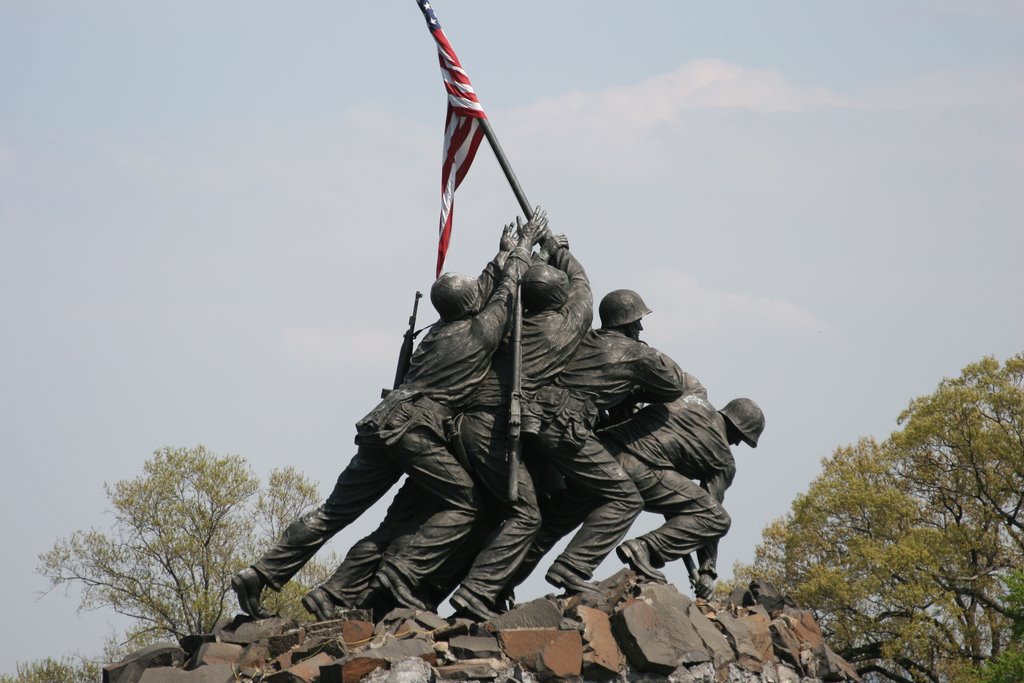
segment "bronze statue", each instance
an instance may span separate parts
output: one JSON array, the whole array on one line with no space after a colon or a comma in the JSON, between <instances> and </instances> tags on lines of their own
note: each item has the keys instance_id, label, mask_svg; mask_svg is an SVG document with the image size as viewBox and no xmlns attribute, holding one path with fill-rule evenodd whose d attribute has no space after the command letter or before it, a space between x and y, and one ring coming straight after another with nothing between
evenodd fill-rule
<instances>
[{"instance_id":1,"label":"bronze statue","mask_svg":"<svg viewBox=\"0 0 1024 683\"><path fill-rule=\"evenodd\" d=\"M383 558L374 580L405 606L424 607L408 588L436 571L470 531L481 507L478 493L469 475L448 448L445 422L461 410L489 368L492 355L506 333L511 310L512 295L523 272L529 267L531 247L546 234L535 220L518 226L518 236L512 238L513 226L506 226L500 252L477 280L449 272L438 278L431 290L431 300L441 319L424 337L412 357L404 382L357 424L357 453L339 477L332 493L318 509L291 522L277 543L250 567L236 574L231 581L242 610L254 616L266 616L260 597L265 585L278 590L336 533L347 526L392 487L404 473L419 484L441 507L417 529L401 555Z\"/></svg>"},{"instance_id":2,"label":"bronze statue","mask_svg":"<svg viewBox=\"0 0 1024 683\"><path fill-rule=\"evenodd\" d=\"M664 581L666 577L658 569L673 559L685 558L690 552L697 551L699 564L693 586L696 596L706 598L711 594L717 574L716 568L718 540L728 531L731 521L722 504L726 490L733 480L737 468L729 446L744 442L755 448L765 425L763 413L756 403L746 398L734 399L718 412L707 400L706 389L690 376L686 395L670 403L648 405L627 421L603 431L602 439L637 485L644 499L644 509L664 516L666 521L660 528L619 545L617 555L639 574L656 581ZM693 483L692 479L700 480L700 487Z\"/></svg>"},{"instance_id":3,"label":"bronze statue","mask_svg":"<svg viewBox=\"0 0 1024 683\"><path fill-rule=\"evenodd\" d=\"M520 352L520 382L523 405L529 407L537 392L550 385L570 362L580 341L591 327L593 301L589 281L583 268L570 252L564 235L544 241L536 263L524 274L521 286L523 317L518 344L506 343L497 352L488 375L478 389L471 406L462 416L459 436L473 474L504 521L494 535L479 552L451 600L458 613L482 620L496 617L500 599L527 552L542 523L533 482L525 463L507 460L509 400L514 379L509 371L516 365L510 356L517 345ZM513 496L507 493L510 476L516 488Z\"/></svg>"},{"instance_id":4,"label":"bronze statue","mask_svg":"<svg viewBox=\"0 0 1024 683\"><path fill-rule=\"evenodd\" d=\"M538 391L523 417L529 456L548 462L565 478L567 493L542 499L542 529L506 592L525 579L547 551L580 522L576 520L567 528L562 524L557 511L566 495L577 496L590 504L579 531L546 573L545 580L571 594L595 590L589 580L597 566L619 543L643 508L643 499L632 480L594 433L599 412L638 402L665 402L681 396L684 390L684 373L673 360L638 340L642 317L650 312L639 295L629 290L618 290L605 296L599 307L602 329L587 331L570 362L551 385Z\"/></svg>"}]
</instances>

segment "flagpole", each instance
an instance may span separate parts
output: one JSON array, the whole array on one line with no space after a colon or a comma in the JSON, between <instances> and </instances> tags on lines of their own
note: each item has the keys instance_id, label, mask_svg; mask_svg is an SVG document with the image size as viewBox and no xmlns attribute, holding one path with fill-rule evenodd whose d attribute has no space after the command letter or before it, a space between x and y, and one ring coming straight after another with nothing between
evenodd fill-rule
<instances>
[{"instance_id":1,"label":"flagpole","mask_svg":"<svg viewBox=\"0 0 1024 683\"><path fill-rule=\"evenodd\" d=\"M506 177L517 200L527 220L531 220L533 216L533 211L518 180L505 155L487 118L480 118L479 122L500 166Z\"/></svg>"}]
</instances>

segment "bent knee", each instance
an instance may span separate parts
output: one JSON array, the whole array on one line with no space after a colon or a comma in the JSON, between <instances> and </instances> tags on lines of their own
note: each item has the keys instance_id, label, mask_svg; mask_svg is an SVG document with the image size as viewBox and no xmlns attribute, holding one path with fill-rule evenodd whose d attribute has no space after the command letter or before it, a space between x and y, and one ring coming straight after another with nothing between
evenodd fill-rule
<instances>
[{"instance_id":1,"label":"bent knee","mask_svg":"<svg viewBox=\"0 0 1024 683\"><path fill-rule=\"evenodd\" d=\"M518 510L516 516L517 520L522 527L528 531L535 533L539 532L542 522L542 518L539 509L535 506L529 506Z\"/></svg>"},{"instance_id":2,"label":"bent knee","mask_svg":"<svg viewBox=\"0 0 1024 683\"><path fill-rule=\"evenodd\" d=\"M629 514L637 516L643 511L644 505L644 500L638 490L634 488L623 500L624 505L627 506Z\"/></svg>"},{"instance_id":3,"label":"bent knee","mask_svg":"<svg viewBox=\"0 0 1024 683\"><path fill-rule=\"evenodd\" d=\"M719 505L715 510L714 524L716 529L721 535L725 535L731 527L731 518L724 508Z\"/></svg>"}]
</instances>

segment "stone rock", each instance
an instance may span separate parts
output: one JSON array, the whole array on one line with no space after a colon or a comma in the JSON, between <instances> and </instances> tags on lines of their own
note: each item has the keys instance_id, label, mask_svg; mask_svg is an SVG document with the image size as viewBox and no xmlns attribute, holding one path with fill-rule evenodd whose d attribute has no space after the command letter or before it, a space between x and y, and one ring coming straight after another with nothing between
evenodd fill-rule
<instances>
[{"instance_id":1,"label":"stone rock","mask_svg":"<svg viewBox=\"0 0 1024 683\"><path fill-rule=\"evenodd\" d=\"M454 618L449 620L448 626L435 631L433 635L435 641L446 640L462 635L470 635L472 630L477 626L475 621L465 618Z\"/></svg>"},{"instance_id":2,"label":"stone rock","mask_svg":"<svg viewBox=\"0 0 1024 683\"><path fill-rule=\"evenodd\" d=\"M180 646L174 643L158 643L133 652L128 655L119 663L107 665L103 668L102 679L103 683L137 683L146 669L157 667L181 667L185 661L185 652Z\"/></svg>"},{"instance_id":3,"label":"stone rock","mask_svg":"<svg viewBox=\"0 0 1024 683\"><path fill-rule=\"evenodd\" d=\"M354 620L344 622L342 626L341 633L335 636L344 642L348 646L354 648L362 646L369 642L373 636L374 625L371 621Z\"/></svg>"},{"instance_id":4,"label":"stone rock","mask_svg":"<svg viewBox=\"0 0 1024 683\"><path fill-rule=\"evenodd\" d=\"M185 668L190 670L206 665L229 664L237 664L244 649L241 645L230 643L207 642L200 645L186 664Z\"/></svg>"},{"instance_id":5,"label":"stone rock","mask_svg":"<svg viewBox=\"0 0 1024 683\"><path fill-rule=\"evenodd\" d=\"M245 645L272 637L298 627L295 621L276 616L256 621L247 615L239 614L232 620L215 631L218 641Z\"/></svg>"},{"instance_id":6,"label":"stone rock","mask_svg":"<svg viewBox=\"0 0 1024 683\"><path fill-rule=\"evenodd\" d=\"M270 664L274 670L283 670L291 667L293 663L292 658L292 651L288 651L283 653L274 659Z\"/></svg>"},{"instance_id":7,"label":"stone rock","mask_svg":"<svg viewBox=\"0 0 1024 683\"><path fill-rule=\"evenodd\" d=\"M841 681L845 680L861 682L861 678L854 667L847 661L832 650L826 643L825 648L830 670L829 677L822 677L826 681Z\"/></svg>"},{"instance_id":8,"label":"stone rock","mask_svg":"<svg viewBox=\"0 0 1024 683\"><path fill-rule=\"evenodd\" d=\"M435 669L435 675L438 683L442 681L471 681L494 680L509 667L499 659L491 658L472 659L445 666L440 666Z\"/></svg>"},{"instance_id":9,"label":"stone rock","mask_svg":"<svg viewBox=\"0 0 1024 683\"><path fill-rule=\"evenodd\" d=\"M730 594L727 600L728 604L734 607L750 607L756 604L752 594L747 588L737 587Z\"/></svg>"},{"instance_id":10,"label":"stone rock","mask_svg":"<svg viewBox=\"0 0 1024 683\"><path fill-rule=\"evenodd\" d=\"M687 615L692 601L678 592L673 586L648 584L642 588L641 597L629 600L618 608L610 621L617 641L632 666L643 672L669 674L680 666L709 662L713 659L706 649L703 641Z\"/></svg>"},{"instance_id":11,"label":"stone rock","mask_svg":"<svg viewBox=\"0 0 1024 683\"><path fill-rule=\"evenodd\" d=\"M496 679L496 683L538 683L538 678L530 671L517 662L513 662L501 671Z\"/></svg>"},{"instance_id":12,"label":"stone rock","mask_svg":"<svg viewBox=\"0 0 1024 683\"><path fill-rule=\"evenodd\" d=\"M762 606L751 609L742 609L736 616L724 610L716 614L716 618L735 653L737 665L745 670L755 673L762 673L764 664L775 660L772 645L772 635L769 628L770 619Z\"/></svg>"},{"instance_id":13,"label":"stone rock","mask_svg":"<svg viewBox=\"0 0 1024 683\"><path fill-rule=\"evenodd\" d=\"M790 598L782 594L778 590L772 583L759 581L754 580L749 585L749 591L755 604L762 605L773 618L782 612L785 607L797 607L796 603Z\"/></svg>"},{"instance_id":14,"label":"stone rock","mask_svg":"<svg viewBox=\"0 0 1024 683\"><path fill-rule=\"evenodd\" d=\"M416 635L446 628L449 626L448 622L434 613L410 608L396 608L384 616L374 629L373 635Z\"/></svg>"},{"instance_id":15,"label":"stone rock","mask_svg":"<svg viewBox=\"0 0 1024 683\"><path fill-rule=\"evenodd\" d=\"M812 662L807 665L808 673L825 681L859 680L857 673L847 662L833 651L825 642L819 626L811 611L795 609L786 605L782 611L782 616L800 643L802 651L811 650Z\"/></svg>"},{"instance_id":16,"label":"stone rock","mask_svg":"<svg viewBox=\"0 0 1024 683\"><path fill-rule=\"evenodd\" d=\"M449 651L460 660L501 658L502 650L496 639L492 636L466 636L453 637L448 641Z\"/></svg>"},{"instance_id":17,"label":"stone rock","mask_svg":"<svg viewBox=\"0 0 1024 683\"><path fill-rule=\"evenodd\" d=\"M334 658L326 653L319 653L281 671L272 674L262 679L267 683L311 683L320 677L321 667L330 664Z\"/></svg>"},{"instance_id":18,"label":"stone rock","mask_svg":"<svg viewBox=\"0 0 1024 683\"><path fill-rule=\"evenodd\" d=\"M269 636L266 640L270 657L275 658L297 646L303 643L305 638L305 630L302 628L288 630L280 634Z\"/></svg>"},{"instance_id":19,"label":"stone rock","mask_svg":"<svg viewBox=\"0 0 1024 683\"><path fill-rule=\"evenodd\" d=\"M772 679L766 679L763 673L761 674L751 672L735 666L729 666L727 673L724 679L724 683L763 683L767 680L769 681Z\"/></svg>"},{"instance_id":20,"label":"stone rock","mask_svg":"<svg viewBox=\"0 0 1024 683\"><path fill-rule=\"evenodd\" d=\"M688 615L697 632L711 656L711 660L716 670L720 671L736 660L736 656L731 646L726 638L703 612L699 609L695 603L691 603L688 609Z\"/></svg>"},{"instance_id":21,"label":"stone rock","mask_svg":"<svg viewBox=\"0 0 1024 683\"><path fill-rule=\"evenodd\" d=\"M540 598L518 606L488 623L487 628L494 632L513 629L559 629L563 616L562 612L554 602L545 598Z\"/></svg>"},{"instance_id":22,"label":"stone rock","mask_svg":"<svg viewBox=\"0 0 1024 683\"><path fill-rule=\"evenodd\" d=\"M667 679L668 683L717 683L718 677L714 667L710 662L690 667L680 667L669 675Z\"/></svg>"},{"instance_id":23,"label":"stone rock","mask_svg":"<svg viewBox=\"0 0 1024 683\"><path fill-rule=\"evenodd\" d=\"M433 671L430 665L420 658L410 658L394 663L390 669L377 669L364 679L364 683L423 683L433 680Z\"/></svg>"},{"instance_id":24,"label":"stone rock","mask_svg":"<svg viewBox=\"0 0 1024 683\"><path fill-rule=\"evenodd\" d=\"M204 666L192 671L188 671L175 667L167 667L151 668L144 671L138 683L229 683L236 680L234 668L231 664L215 664L217 665Z\"/></svg>"},{"instance_id":25,"label":"stone rock","mask_svg":"<svg viewBox=\"0 0 1024 683\"><path fill-rule=\"evenodd\" d=\"M432 667L437 664L436 653L430 643L423 639L409 639L390 642L379 648L371 649L339 659L321 667L321 683L347 683L351 681L359 681L362 677L379 668L389 669L393 664L409 658L420 658Z\"/></svg>"},{"instance_id":26,"label":"stone rock","mask_svg":"<svg viewBox=\"0 0 1024 683\"><path fill-rule=\"evenodd\" d=\"M334 629L340 624L350 621L360 621L373 622L371 610L363 609L339 608L335 610L334 618L330 620L306 624L305 626L307 633L312 634Z\"/></svg>"},{"instance_id":27,"label":"stone rock","mask_svg":"<svg viewBox=\"0 0 1024 683\"><path fill-rule=\"evenodd\" d=\"M825 643L819 626L809 610L798 610L787 606L782 608L782 616L788 624L796 637L801 641L805 648L810 649Z\"/></svg>"},{"instance_id":28,"label":"stone rock","mask_svg":"<svg viewBox=\"0 0 1024 683\"><path fill-rule=\"evenodd\" d=\"M216 641L216 636L212 633L207 634L188 635L178 639L179 644L186 654L186 660L192 657L196 650L204 643Z\"/></svg>"},{"instance_id":29,"label":"stone rock","mask_svg":"<svg viewBox=\"0 0 1024 683\"><path fill-rule=\"evenodd\" d=\"M633 596L638 584L637 576L630 570L625 568L610 577L596 584L599 589L600 593L582 593L572 597L568 602L567 607L571 608L580 605L600 610L609 615L613 613L615 606L626 599Z\"/></svg>"},{"instance_id":30,"label":"stone rock","mask_svg":"<svg viewBox=\"0 0 1024 683\"><path fill-rule=\"evenodd\" d=\"M778 683L800 683L801 677L794 669L787 665L780 663L768 663L765 666L764 678L774 675L774 680Z\"/></svg>"},{"instance_id":31,"label":"stone rock","mask_svg":"<svg viewBox=\"0 0 1024 683\"><path fill-rule=\"evenodd\" d=\"M579 677L582 668L583 648L582 639L578 631L569 631L547 628L516 628L498 632L499 642L506 655L537 674L541 681L574 677Z\"/></svg>"},{"instance_id":32,"label":"stone rock","mask_svg":"<svg viewBox=\"0 0 1024 683\"><path fill-rule=\"evenodd\" d=\"M583 627L583 655L582 672L586 681L600 681L615 678L624 665L623 655L612 633L610 618L605 612L595 608L579 605L573 610Z\"/></svg>"},{"instance_id":33,"label":"stone rock","mask_svg":"<svg viewBox=\"0 0 1024 683\"><path fill-rule=\"evenodd\" d=\"M293 663L301 662L309 658L322 653L329 655L331 661L347 656L350 652L344 643L335 637L318 635L307 639L299 646L292 650L291 659Z\"/></svg>"},{"instance_id":34,"label":"stone rock","mask_svg":"<svg viewBox=\"0 0 1024 683\"><path fill-rule=\"evenodd\" d=\"M790 665L802 676L807 674L806 664L807 658L803 656L800 642L789 626L788 622L781 617L772 620L769 625L775 655L782 661Z\"/></svg>"},{"instance_id":35,"label":"stone rock","mask_svg":"<svg viewBox=\"0 0 1024 683\"><path fill-rule=\"evenodd\" d=\"M253 643L244 647L244 648L238 659L238 666L242 668L247 668L262 669L269 660L273 659L270 654L268 645L263 643Z\"/></svg>"}]
</instances>

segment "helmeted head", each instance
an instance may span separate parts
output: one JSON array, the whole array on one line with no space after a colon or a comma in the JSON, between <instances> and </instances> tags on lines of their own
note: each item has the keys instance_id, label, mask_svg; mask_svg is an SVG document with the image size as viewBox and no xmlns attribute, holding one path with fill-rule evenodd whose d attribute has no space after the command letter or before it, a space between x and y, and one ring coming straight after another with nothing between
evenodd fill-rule
<instances>
[{"instance_id":1,"label":"helmeted head","mask_svg":"<svg viewBox=\"0 0 1024 683\"><path fill-rule=\"evenodd\" d=\"M476 312L479 308L479 289L475 279L453 272L446 272L439 277L431 287L430 296L431 302L443 321L447 322L454 321Z\"/></svg>"},{"instance_id":2,"label":"helmeted head","mask_svg":"<svg viewBox=\"0 0 1024 683\"><path fill-rule=\"evenodd\" d=\"M738 398L731 401L719 411L736 431L742 440L752 448L756 448L758 440L765 426L765 420L763 412L753 400L746 398Z\"/></svg>"},{"instance_id":3,"label":"helmeted head","mask_svg":"<svg viewBox=\"0 0 1024 683\"><path fill-rule=\"evenodd\" d=\"M602 328L615 328L639 321L642 317L652 312L646 305L638 293L632 290L626 289L619 289L611 292L604 296L599 305L599 312Z\"/></svg>"},{"instance_id":4,"label":"helmeted head","mask_svg":"<svg viewBox=\"0 0 1024 683\"><path fill-rule=\"evenodd\" d=\"M522 303L525 310L535 313L547 310L558 310L567 302L569 287L568 277L563 271L546 264L537 264L530 267L523 276L521 282Z\"/></svg>"}]
</instances>

